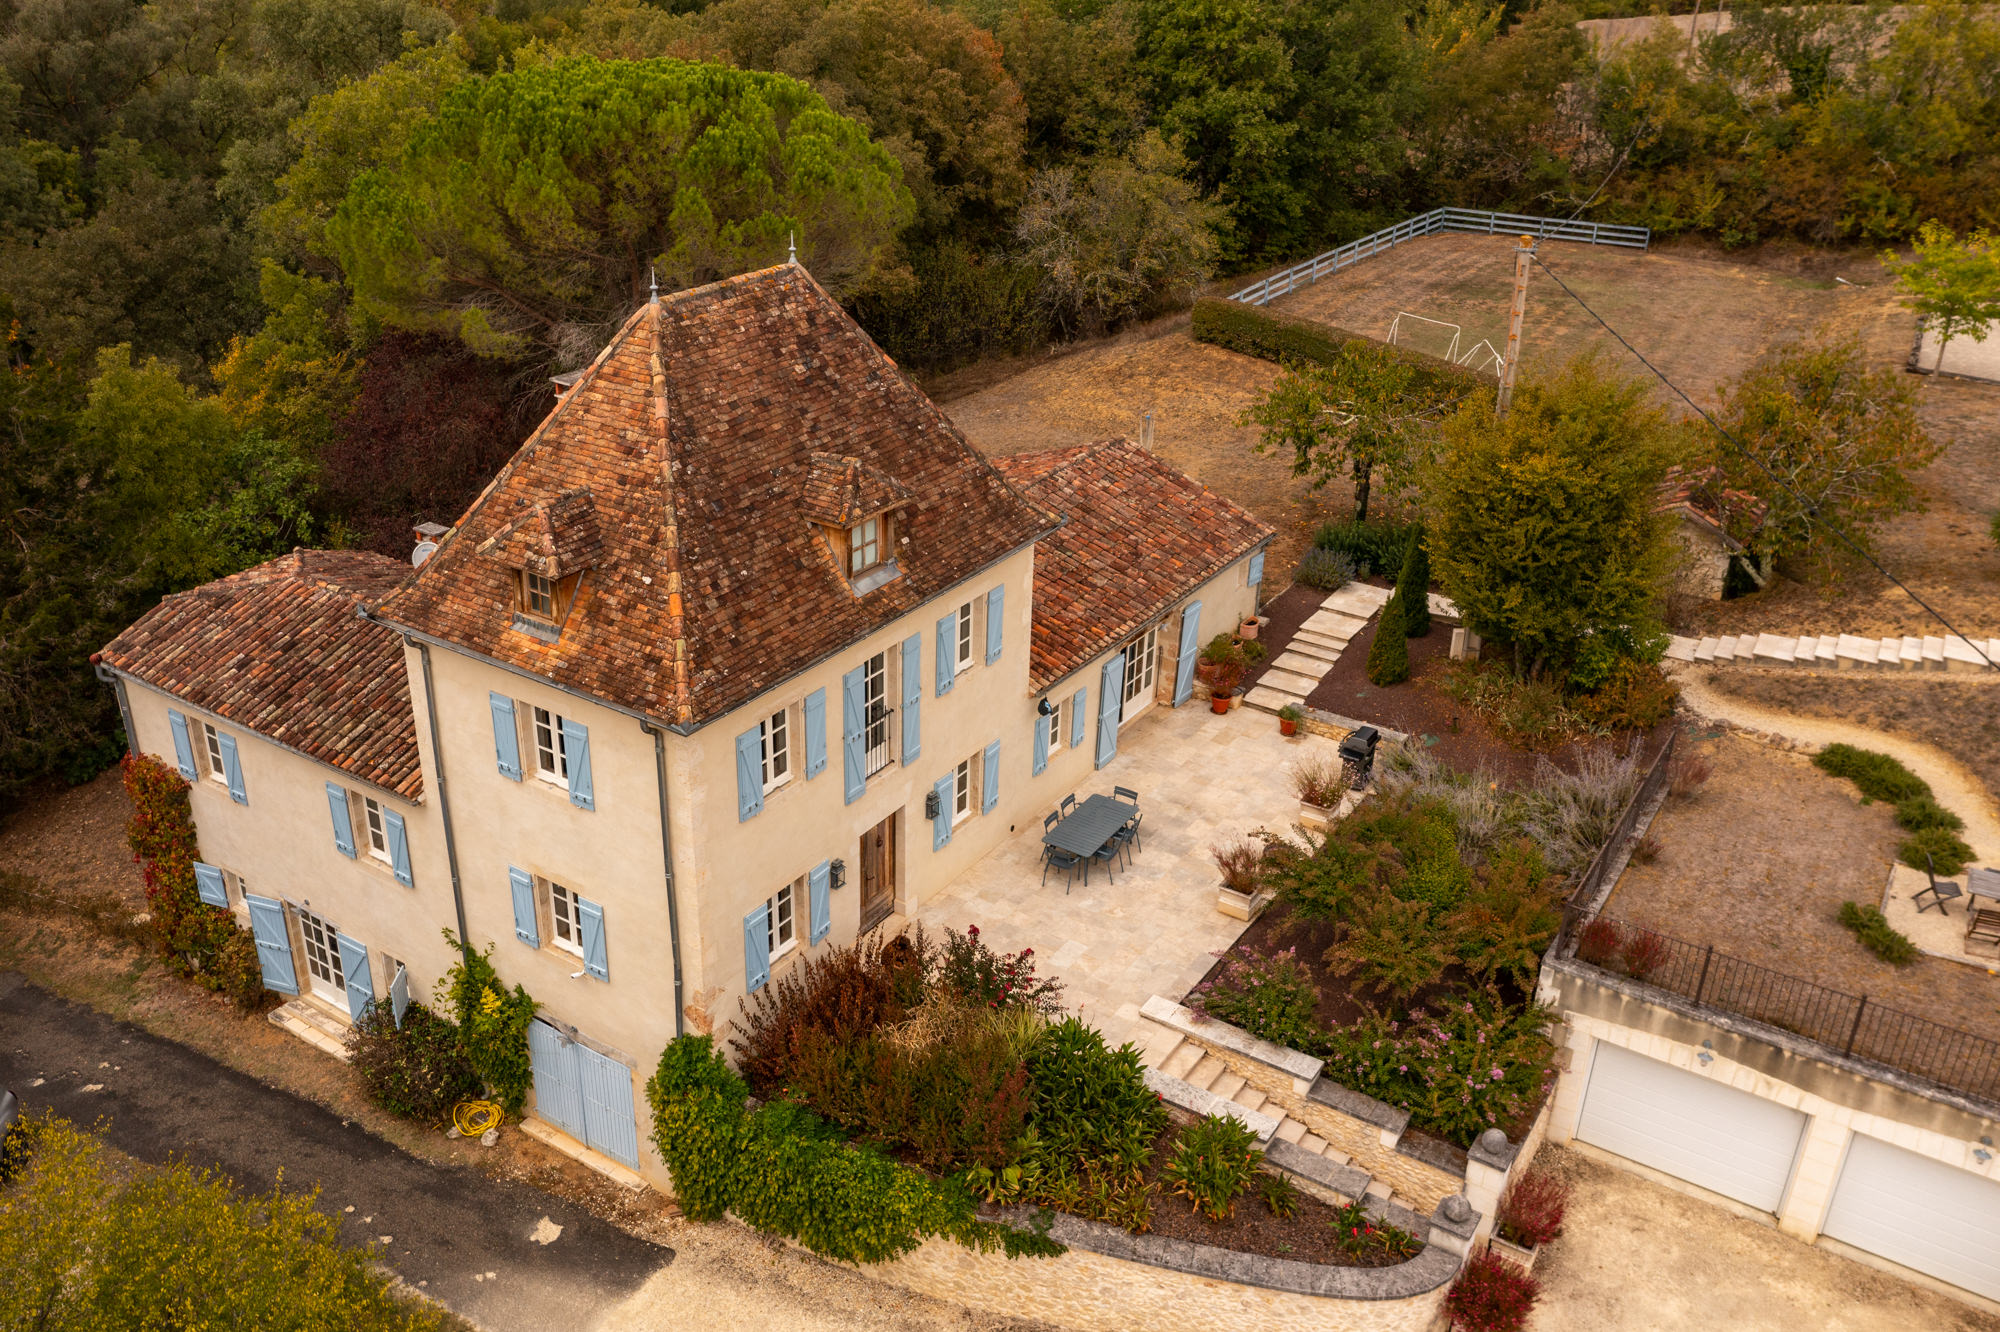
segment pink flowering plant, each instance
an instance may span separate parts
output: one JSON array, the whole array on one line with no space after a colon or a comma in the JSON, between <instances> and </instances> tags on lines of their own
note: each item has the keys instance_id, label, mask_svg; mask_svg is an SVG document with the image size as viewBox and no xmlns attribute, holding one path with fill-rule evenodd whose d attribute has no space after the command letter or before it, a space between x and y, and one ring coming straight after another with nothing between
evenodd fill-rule
<instances>
[{"instance_id":1,"label":"pink flowering plant","mask_svg":"<svg viewBox=\"0 0 2000 1332\"><path fill-rule=\"evenodd\" d=\"M1024 1008L1052 1016L1062 1011L1062 981L1037 976L1032 947L1010 954L997 953L981 940L978 926L969 924L964 934L949 929L937 958L936 982L974 1005L997 1009Z\"/></svg>"},{"instance_id":2,"label":"pink flowering plant","mask_svg":"<svg viewBox=\"0 0 2000 1332\"><path fill-rule=\"evenodd\" d=\"M1305 1052L1315 1052L1325 1038L1315 1016L1320 995L1308 968L1292 948L1266 952L1244 943L1225 952L1223 967L1188 994L1187 1003L1197 1020L1218 1020L1235 1026L1265 1040Z\"/></svg>"},{"instance_id":3,"label":"pink flowering plant","mask_svg":"<svg viewBox=\"0 0 2000 1332\"><path fill-rule=\"evenodd\" d=\"M1328 1034L1319 1050L1328 1076L1348 1087L1410 1112L1412 1126L1466 1147L1489 1127L1512 1127L1534 1107L1552 1075L1553 1046L1546 1033L1554 1015L1543 1007L1512 1008L1480 993L1411 1009L1401 1020L1381 1014Z\"/></svg>"}]
</instances>

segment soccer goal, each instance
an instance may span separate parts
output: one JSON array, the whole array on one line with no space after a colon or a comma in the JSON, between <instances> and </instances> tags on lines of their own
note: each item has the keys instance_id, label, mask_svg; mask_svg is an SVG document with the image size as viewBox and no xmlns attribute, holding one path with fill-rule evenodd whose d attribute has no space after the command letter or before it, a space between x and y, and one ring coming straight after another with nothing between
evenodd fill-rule
<instances>
[{"instance_id":1,"label":"soccer goal","mask_svg":"<svg viewBox=\"0 0 2000 1332\"><path fill-rule=\"evenodd\" d=\"M1455 324L1400 310L1390 324L1387 339L1388 344L1405 346L1478 372L1489 372L1499 377L1503 360L1487 339L1481 339L1461 354L1462 326ZM1410 321L1410 327L1406 330L1404 321Z\"/></svg>"}]
</instances>

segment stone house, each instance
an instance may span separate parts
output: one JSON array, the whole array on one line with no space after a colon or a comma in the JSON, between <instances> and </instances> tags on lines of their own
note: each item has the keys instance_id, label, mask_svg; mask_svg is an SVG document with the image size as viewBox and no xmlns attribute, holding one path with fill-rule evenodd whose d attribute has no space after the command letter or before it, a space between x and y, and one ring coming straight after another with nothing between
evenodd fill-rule
<instances>
[{"instance_id":1,"label":"stone house","mask_svg":"<svg viewBox=\"0 0 2000 1332\"><path fill-rule=\"evenodd\" d=\"M533 1116L658 1183L666 1174L643 1129L643 1086L666 1042L686 1030L724 1035L742 1000L815 951L897 923L1004 839L1033 833L1062 790L1115 753L1119 728L1191 697L1194 648L1255 610L1270 528L1132 444L1112 442L988 462L796 264L653 300L634 313L462 517L409 566L374 555L306 550L168 599L103 649L99 668L117 687L135 750L169 758L191 777L206 883L257 934L267 985L336 1024L378 997L424 996L455 957L440 931L449 927L535 996Z\"/></svg>"},{"instance_id":2,"label":"stone house","mask_svg":"<svg viewBox=\"0 0 2000 1332\"><path fill-rule=\"evenodd\" d=\"M1767 575L1754 553L1731 533L1732 526L1753 535L1762 518L1764 505L1754 495L1722 486L1717 468L1684 469L1677 465L1668 469L1659 490L1655 509L1674 518L1671 533L1680 555L1675 581L1677 591L1696 600L1723 600L1732 563L1740 561L1750 579L1761 587Z\"/></svg>"}]
</instances>

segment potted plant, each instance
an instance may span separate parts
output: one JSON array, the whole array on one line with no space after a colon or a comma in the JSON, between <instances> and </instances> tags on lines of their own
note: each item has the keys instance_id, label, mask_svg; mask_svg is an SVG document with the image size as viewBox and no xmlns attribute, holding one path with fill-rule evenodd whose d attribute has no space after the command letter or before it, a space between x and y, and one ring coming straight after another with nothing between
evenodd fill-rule
<instances>
[{"instance_id":1,"label":"potted plant","mask_svg":"<svg viewBox=\"0 0 2000 1332\"><path fill-rule=\"evenodd\" d=\"M1237 637L1246 642L1254 641L1258 637L1260 623L1256 615L1253 613L1243 618L1239 626Z\"/></svg>"},{"instance_id":2,"label":"potted plant","mask_svg":"<svg viewBox=\"0 0 2000 1332\"><path fill-rule=\"evenodd\" d=\"M1209 681L1212 711L1218 715L1227 713L1237 702L1236 691L1241 682L1244 671L1240 665L1222 665L1215 668Z\"/></svg>"},{"instance_id":3,"label":"potted plant","mask_svg":"<svg viewBox=\"0 0 2000 1332\"><path fill-rule=\"evenodd\" d=\"M1245 646L1225 633L1214 637L1202 651L1197 661L1196 676L1210 688L1212 710L1218 714L1226 713L1233 704L1231 698L1251 663L1251 657Z\"/></svg>"},{"instance_id":4,"label":"potted plant","mask_svg":"<svg viewBox=\"0 0 2000 1332\"><path fill-rule=\"evenodd\" d=\"M1495 1230L1489 1248L1530 1271L1541 1247L1560 1235L1570 1187L1546 1171L1533 1168L1511 1183L1498 1205Z\"/></svg>"},{"instance_id":5,"label":"potted plant","mask_svg":"<svg viewBox=\"0 0 2000 1332\"><path fill-rule=\"evenodd\" d=\"M1287 704L1278 711L1278 717L1281 734L1287 737L1295 736L1299 725L1304 718L1304 711L1296 704Z\"/></svg>"},{"instance_id":6,"label":"potted plant","mask_svg":"<svg viewBox=\"0 0 2000 1332\"><path fill-rule=\"evenodd\" d=\"M1260 902L1262 849L1248 840L1240 839L1228 845L1212 846L1211 853L1221 875L1217 901L1218 910L1233 918L1246 921L1254 919L1268 902L1268 896Z\"/></svg>"},{"instance_id":7,"label":"potted plant","mask_svg":"<svg viewBox=\"0 0 2000 1332\"><path fill-rule=\"evenodd\" d=\"M1302 822L1329 825L1351 786L1344 767L1332 755L1321 753L1293 767L1294 787L1300 801Z\"/></svg>"}]
</instances>

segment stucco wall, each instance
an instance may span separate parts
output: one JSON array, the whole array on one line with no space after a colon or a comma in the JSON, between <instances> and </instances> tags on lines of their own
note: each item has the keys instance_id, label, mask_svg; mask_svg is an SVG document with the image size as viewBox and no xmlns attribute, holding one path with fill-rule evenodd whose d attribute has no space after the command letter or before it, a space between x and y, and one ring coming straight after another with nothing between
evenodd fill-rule
<instances>
[{"instance_id":1,"label":"stucco wall","mask_svg":"<svg viewBox=\"0 0 2000 1332\"><path fill-rule=\"evenodd\" d=\"M442 830L434 800L412 803L166 695L125 676L135 748L175 768L177 761L168 715L170 707L188 716L199 772L189 796L202 859L228 872L232 909L246 929L249 921L234 876L242 876L252 892L309 908L370 950L370 975L377 997L386 996L393 974L383 957L393 957L408 967L411 997L429 1001L434 983L456 959L438 931L456 920ZM326 785L329 781L373 797L405 819L414 887L402 887L387 864L368 857L361 819L354 819L358 855L351 859L336 850ZM223 785L207 776L198 724L204 720L236 738L248 804L236 805ZM304 956L293 961L303 987L308 972Z\"/></svg>"}]
</instances>

